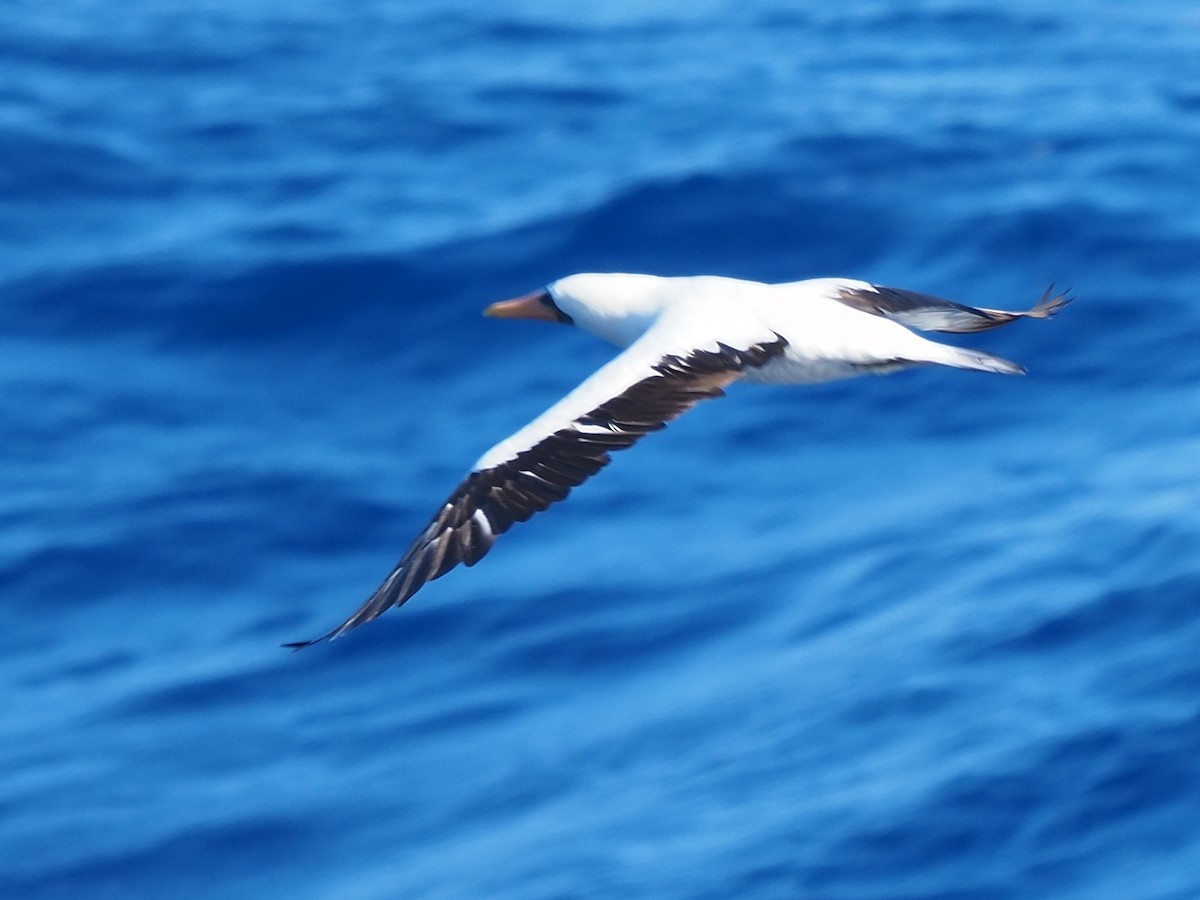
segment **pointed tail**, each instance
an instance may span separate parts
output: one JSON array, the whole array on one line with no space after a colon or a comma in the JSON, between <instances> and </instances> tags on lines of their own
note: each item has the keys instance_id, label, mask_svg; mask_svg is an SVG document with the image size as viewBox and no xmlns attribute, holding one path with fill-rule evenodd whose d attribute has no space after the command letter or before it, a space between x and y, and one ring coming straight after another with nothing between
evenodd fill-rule
<instances>
[{"instance_id":1,"label":"pointed tail","mask_svg":"<svg viewBox=\"0 0 1200 900\"><path fill-rule=\"evenodd\" d=\"M937 362L954 367L1010 375L1026 375L1027 369L1023 366L986 352L940 345L947 352L944 358L938 359Z\"/></svg>"}]
</instances>

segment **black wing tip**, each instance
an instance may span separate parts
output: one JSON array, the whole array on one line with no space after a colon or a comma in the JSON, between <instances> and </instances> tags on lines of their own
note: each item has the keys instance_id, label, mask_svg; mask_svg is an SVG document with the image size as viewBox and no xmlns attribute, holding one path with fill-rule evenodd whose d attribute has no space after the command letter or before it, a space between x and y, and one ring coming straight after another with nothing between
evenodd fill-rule
<instances>
[{"instance_id":1,"label":"black wing tip","mask_svg":"<svg viewBox=\"0 0 1200 900\"><path fill-rule=\"evenodd\" d=\"M281 648L297 651L319 644L331 641L339 637L348 629L343 626L339 627L316 638L312 639L292 642L288 642L281 644Z\"/></svg>"},{"instance_id":2,"label":"black wing tip","mask_svg":"<svg viewBox=\"0 0 1200 900\"><path fill-rule=\"evenodd\" d=\"M1068 288L1062 291L1056 292L1056 284L1052 282L1034 307L1026 314L1032 317L1039 318L1048 318L1056 314L1069 304L1077 299L1072 293L1072 288Z\"/></svg>"},{"instance_id":3,"label":"black wing tip","mask_svg":"<svg viewBox=\"0 0 1200 900\"><path fill-rule=\"evenodd\" d=\"M331 639L331 635L324 635L314 639L292 642L287 642L280 645L282 648L291 650L295 652Z\"/></svg>"}]
</instances>

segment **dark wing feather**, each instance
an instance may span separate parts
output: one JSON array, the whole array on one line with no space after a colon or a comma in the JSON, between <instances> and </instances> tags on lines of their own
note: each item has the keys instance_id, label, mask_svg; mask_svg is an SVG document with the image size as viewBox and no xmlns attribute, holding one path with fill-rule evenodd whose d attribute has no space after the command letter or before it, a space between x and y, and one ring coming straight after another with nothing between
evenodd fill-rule
<instances>
[{"instance_id":1,"label":"dark wing feather","mask_svg":"<svg viewBox=\"0 0 1200 900\"><path fill-rule=\"evenodd\" d=\"M869 289L843 287L838 297L841 302L858 310L893 319L909 327L921 330L948 332L976 332L998 327L1021 318L1048 318L1072 300L1066 292L1055 294L1053 284L1033 308L1023 311L1009 311L971 307L935 296L899 289L879 286Z\"/></svg>"},{"instance_id":2,"label":"dark wing feather","mask_svg":"<svg viewBox=\"0 0 1200 900\"><path fill-rule=\"evenodd\" d=\"M626 390L499 464L471 472L447 499L382 584L352 616L321 638L284 645L296 649L338 636L406 602L427 582L437 579L458 565L472 566L490 550L496 536L560 500L610 461L610 453L630 446L705 399L722 396L724 387L739 378L746 368L759 367L782 352L788 343L776 334L776 339L741 350L718 343L716 351L698 350L685 356L665 355L651 369L653 374L632 384Z\"/></svg>"}]
</instances>

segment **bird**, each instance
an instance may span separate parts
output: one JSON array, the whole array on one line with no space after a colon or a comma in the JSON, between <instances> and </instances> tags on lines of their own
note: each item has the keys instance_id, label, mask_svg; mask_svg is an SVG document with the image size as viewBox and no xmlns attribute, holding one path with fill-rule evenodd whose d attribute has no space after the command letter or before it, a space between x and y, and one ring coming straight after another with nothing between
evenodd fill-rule
<instances>
[{"instance_id":1,"label":"bird","mask_svg":"<svg viewBox=\"0 0 1200 900\"><path fill-rule=\"evenodd\" d=\"M927 294L843 278L818 278L775 284L711 275L679 277L621 273L585 273L566 276L534 292L487 306L484 314L494 318L543 320L575 326L624 350L535 419L485 452L435 513L382 583L352 615L318 638L283 645L297 649L335 638L405 603L425 585L460 565L472 567L491 549L496 537L554 504L609 463L612 452L628 448L704 400L720 397L731 383L807 384L931 365L1009 375L1025 374L1023 366L988 353L939 343L917 335L914 330L964 333L984 331L1022 319L1048 319L1073 298L1050 287L1033 307L1020 311L973 307Z\"/></svg>"}]
</instances>

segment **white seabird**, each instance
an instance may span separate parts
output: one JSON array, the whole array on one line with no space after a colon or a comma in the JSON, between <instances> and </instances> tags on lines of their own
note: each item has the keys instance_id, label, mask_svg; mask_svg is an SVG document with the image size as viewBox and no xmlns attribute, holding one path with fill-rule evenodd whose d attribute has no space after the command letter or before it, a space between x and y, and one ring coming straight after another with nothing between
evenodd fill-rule
<instances>
[{"instance_id":1,"label":"white seabird","mask_svg":"<svg viewBox=\"0 0 1200 900\"><path fill-rule=\"evenodd\" d=\"M1024 318L1048 318L1070 300L1050 289L1032 309L1016 312L971 307L929 295L852 280L831 278L772 284L711 276L673 278L635 274L576 274L559 280L540 291L489 306L486 316L541 319L571 324L626 349L532 422L484 453L426 526L382 584L353 615L319 639L284 645L298 648L338 636L406 602L424 585L461 564L472 566L488 552L497 536L561 499L610 461L610 453L630 446L705 399L718 397L734 381L782 384L812 383L932 364L1004 374L1023 374L1023 367L990 354L936 343L909 331L976 332Z\"/></svg>"}]
</instances>

